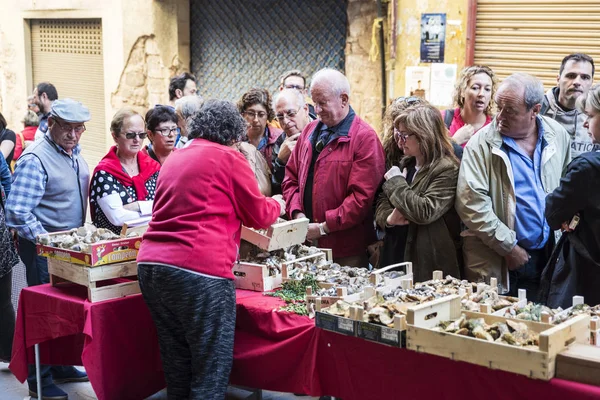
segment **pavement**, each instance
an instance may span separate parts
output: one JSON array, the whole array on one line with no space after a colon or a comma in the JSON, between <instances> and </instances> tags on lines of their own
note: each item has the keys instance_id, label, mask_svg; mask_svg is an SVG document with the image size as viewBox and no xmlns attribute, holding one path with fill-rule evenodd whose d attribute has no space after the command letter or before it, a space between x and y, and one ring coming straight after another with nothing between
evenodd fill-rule
<instances>
[{"instance_id":1,"label":"pavement","mask_svg":"<svg viewBox=\"0 0 600 400\"><path fill-rule=\"evenodd\" d=\"M27 383L21 384L11 372L8 368L8 364L0 362L0 400L29 400L28 389ZM60 385L61 389L67 392L69 400L93 400L97 399L93 389L89 382L81 383L69 383ZM19 294L21 289L26 286L25 271L24 264L20 263L13 269L13 274L12 297L13 305L16 310ZM318 400L320 397L311 397L307 396L299 397L289 393L266 391L262 391L262 399L267 400ZM232 386L228 386L228 391L225 400L260 399L256 394L249 390ZM163 389L145 400L166 400L167 396L166 389ZM77 368L84 370L81 366Z\"/></svg>"},{"instance_id":2,"label":"pavement","mask_svg":"<svg viewBox=\"0 0 600 400\"><path fill-rule=\"evenodd\" d=\"M29 400L28 389L27 383L21 384L8 369L8 364L0 362L0 400ZM60 385L61 389L67 392L69 400L96 400L97 398L90 383L88 382L82 382L78 383L69 383ZM318 400L320 397L311 397L307 396L299 397L289 393L269 391L262 391L262 399L267 400ZM225 400L258 399L257 395L249 390L232 386L229 386ZM163 389L145 400L166 400L167 396L166 389Z\"/></svg>"}]
</instances>

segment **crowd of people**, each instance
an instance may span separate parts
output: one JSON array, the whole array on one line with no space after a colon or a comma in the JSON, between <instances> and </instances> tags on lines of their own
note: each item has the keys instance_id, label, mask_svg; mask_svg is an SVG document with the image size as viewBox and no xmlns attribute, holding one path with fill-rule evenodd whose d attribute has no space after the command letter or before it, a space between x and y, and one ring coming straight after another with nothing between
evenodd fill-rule
<instances>
[{"instance_id":1,"label":"crowd of people","mask_svg":"<svg viewBox=\"0 0 600 400\"><path fill-rule=\"evenodd\" d=\"M143 115L129 108L117 111L109 128L114 144L91 175L78 143L91 117L87 107L73 99L59 99L55 86L46 82L35 87L24 121L25 127L17 139L0 114L0 176L5 197L0 215L0 359L9 359L14 319L10 298L11 269L20 257L26 267L28 285L48 283L47 261L35 253L35 239L40 234L76 228L84 224L88 203L94 225L119 233L125 222L145 218L150 222L138 256L140 286L156 327L170 397L224 397L232 362L235 304L232 267L239 254L241 224L258 229L267 228L280 217L309 219L306 241L332 251L334 261L342 265L377 268L405 261L412 261L415 281L429 280L434 270L475 282L497 278L501 293L513 295L526 288L528 299L565 308L574 294L583 295L588 304L600 304L600 190L600 87L593 86L594 60L582 53L566 55L557 74L557 86L545 93L541 82L534 76L516 72L499 83L494 71L485 66L469 66L462 71L455 87L455 108L441 111L420 97L398 97L388 104L382 133L378 134L352 107L350 82L340 71L326 68L315 73L309 82L298 69L283 73L277 92L255 87L243 94L237 104L220 100L203 101L197 94L196 78L188 72L173 78L169 87L169 105L155 105ZM86 379L85 373L70 367L42 366L43 396L67 398L55 382ZM37 397L35 371L32 366L28 380L31 395ZM19 244L17 255L10 230Z\"/></svg>"}]
</instances>

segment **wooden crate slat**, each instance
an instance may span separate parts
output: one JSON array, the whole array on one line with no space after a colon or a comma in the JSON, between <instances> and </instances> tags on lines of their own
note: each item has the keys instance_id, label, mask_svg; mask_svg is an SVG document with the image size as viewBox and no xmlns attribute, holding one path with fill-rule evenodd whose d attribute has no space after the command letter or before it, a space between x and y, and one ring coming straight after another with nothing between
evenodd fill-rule
<instances>
[{"instance_id":1,"label":"wooden crate slat","mask_svg":"<svg viewBox=\"0 0 600 400\"><path fill-rule=\"evenodd\" d=\"M135 280L124 282L120 282L98 287L97 283L104 281L127 276L135 276L137 280L137 262L129 262L118 264L111 264L99 267L88 267L59 260L53 259L48 259L48 270L50 277L51 285L56 286L61 283L65 282L78 284L88 288L88 301L94 302L127 296L128 295L140 293L139 281Z\"/></svg>"},{"instance_id":2,"label":"wooden crate slat","mask_svg":"<svg viewBox=\"0 0 600 400\"><path fill-rule=\"evenodd\" d=\"M88 288L88 298L91 302L95 302L117 298L124 297L128 295L140 293L139 281L130 281L101 287L93 288Z\"/></svg>"}]
</instances>

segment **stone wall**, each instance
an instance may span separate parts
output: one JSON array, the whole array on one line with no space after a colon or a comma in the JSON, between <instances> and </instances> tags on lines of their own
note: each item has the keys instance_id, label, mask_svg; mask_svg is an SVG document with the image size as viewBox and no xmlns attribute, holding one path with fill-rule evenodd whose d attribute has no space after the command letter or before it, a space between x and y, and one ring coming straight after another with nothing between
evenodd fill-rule
<instances>
[{"instance_id":1,"label":"stone wall","mask_svg":"<svg viewBox=\"0 0 600 400\"><path fill-rule=\"evenodd\" d=\"M351 93L350 102L352 106L359 115L374 127L376 131L381 132L381 78L380 59L369 61L369 53L371 45L373 21L377 18L377 2L373 0L348 0L348 19L349 23L346 47L345 71L351 86ZM380 53L385 50L380 48Z\"/></svg>"},{"instance_id":2,"label":"stone wall","mask_svg":"<svg viewBox=\"0 0 600 400\"><path fill-rule=\"evenodd\" d=\"M180 61L176 56L170 65L165 66L156 42L154 35L145 35L137 39L132 48L121 76L117 90L112 94L111 103L114 111L126 106L130 107L143 114L149 108L157 104L167 104L168 100L167 90L171 76L179 73L183 70Z\"/></svg>"}]
</instances>

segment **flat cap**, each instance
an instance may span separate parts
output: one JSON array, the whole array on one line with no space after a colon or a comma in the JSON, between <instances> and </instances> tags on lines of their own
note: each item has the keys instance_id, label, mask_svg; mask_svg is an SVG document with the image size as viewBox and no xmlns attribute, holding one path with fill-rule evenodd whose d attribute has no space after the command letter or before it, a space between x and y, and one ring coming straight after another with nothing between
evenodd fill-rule
<instances>
[{"instance_id":1,"label":"flat cap","mask_svg":"<svg viewBox=\"0 0 600 400\"><path fill-rule=\"evenodd\" d=\"M59 118L67 122L77 123L78 122L86 122L90 120L90 112L88 108L81 103L72 99L66 98L54 101L50 112L51 116Z\"/></svg>"}]
</instances>

